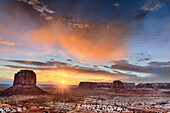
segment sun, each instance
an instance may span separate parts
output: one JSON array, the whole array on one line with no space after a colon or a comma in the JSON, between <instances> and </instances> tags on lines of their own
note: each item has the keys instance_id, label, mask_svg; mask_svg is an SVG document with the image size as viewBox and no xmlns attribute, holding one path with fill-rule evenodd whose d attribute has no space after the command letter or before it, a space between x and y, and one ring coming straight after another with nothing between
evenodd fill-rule
<instances>
[{"instance_id":1,"label":"sun","mask_svg":"<svg viewBox=\"0 0 170 113\"><path fill-rule=\"evenodd\" d=\"M67 88L67 84L66 81L63 80L62 82L61 80L59 84L61 88Z\"/></svg>"},{"instance_id":2,"label":"sun","mask_svg":"<svg viewBox=\"0 0 170 113\"><path fill-rule=\"evenodd\" d=\"M66 81L62 81L61 84L64 84L65 82Z\"/></svg>"}]
</instances>

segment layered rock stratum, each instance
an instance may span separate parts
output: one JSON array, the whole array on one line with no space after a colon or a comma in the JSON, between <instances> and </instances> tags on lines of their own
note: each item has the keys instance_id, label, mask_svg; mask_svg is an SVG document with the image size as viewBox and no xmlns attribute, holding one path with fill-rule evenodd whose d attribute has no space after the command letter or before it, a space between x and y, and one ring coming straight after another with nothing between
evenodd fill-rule
<instances>
[{"instance_id":1,"label":"layered rock stratum","mask_svg":"<svg viewBox=\"0 0 170 113\"><path fill-rule=\"evenodd\" d=\"M44 91L37 86L36 85L36 73L35 75L34 71L30 70L20 70L19 72L15 74L14 79L13 86L0 92L1 97L2 96L15 95L35 95L46 94L48 93Z\"/></svg>"}]
</instances>

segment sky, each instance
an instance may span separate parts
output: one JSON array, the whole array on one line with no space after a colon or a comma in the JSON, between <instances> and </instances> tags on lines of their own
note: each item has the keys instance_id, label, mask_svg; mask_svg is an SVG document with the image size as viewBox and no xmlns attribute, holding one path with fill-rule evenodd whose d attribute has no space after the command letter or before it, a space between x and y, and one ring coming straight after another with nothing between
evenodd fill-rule
<instances>
[{"instance_id":1,"label":"sky","mask_svg":"<svg viewBox=\"0 0 170 113\"><path fill-rule=\"evenodd\" d=\"M47 84L58 84L63 81L70 85L77 85L80 81L99 82L112 82L115 80L120 80L124 82L128 82L139 83L143 82L147 83L152 82L157 82L166 83L170 81L170 54L169 50L170 46L170 1L168 0L0 0L0 84L12 84L14 76L19 70L34 70L37 76L38 83Z\"/></svg>"}]
</instances>

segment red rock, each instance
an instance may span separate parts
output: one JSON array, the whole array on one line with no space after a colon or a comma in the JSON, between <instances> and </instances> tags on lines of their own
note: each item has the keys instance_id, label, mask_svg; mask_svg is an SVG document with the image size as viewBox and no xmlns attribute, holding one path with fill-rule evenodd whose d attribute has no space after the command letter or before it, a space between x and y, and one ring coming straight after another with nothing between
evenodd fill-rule
<instances>
[{"instance_id":1,"label":"red rock","mask_svg":"<svg viewBox=\"0 0 170 113\"><path fill-rule=\"evenodd\" d=\"M122 82L118 80L114 81L113 82L112 88L124 88L124 86L123 82Z\"/></svg>"},{"instance_id":2,"label":"red rock","mask_svg":"<svg viewBox=\"0 0 170 113\"><path fill-rule=\"evenodd\" d=\"M127 90L124 86L123 82L119 81L121 80L115 80L117 81L113 81L112 88L109 90L116 93L123 93L127 91Z\"/></svg>"},{"instance_id":3,"label":"red rock","mask_svg":"<svg viewBox=\"0 0 170 113\"><path fill-rule=\"evenodd\" d=\"M82 89L95 89L97 87L97 83L91 82L80 82L79 85L79 87L77 88Z\"/></svg>"},{"instance_id":4,"label":"red rock","mask_svg":"<svg viewBox=\"0 0 170 113\"><path fill-rule=\"evenodd\" d=\"M13 86L0 92L0 96L18 95L34 95L47 94L47 92L43 91L43 90L36 86L36 75L33 71L29 70L23 70L19 71L19 72L15 74L14 79Z\"/></svg>"},{"instance_id":5,"label":"red rock","mask_svg":"<svg viewBox=\"0 0 170 113\"><path fill-rule=\"evenodd\" d=\"M19 71L19 72L15 74L14 79L13 85L31 85L36 86L36 75L33 71L27 70L23 70Z\"/></svg>"}]
</instances>

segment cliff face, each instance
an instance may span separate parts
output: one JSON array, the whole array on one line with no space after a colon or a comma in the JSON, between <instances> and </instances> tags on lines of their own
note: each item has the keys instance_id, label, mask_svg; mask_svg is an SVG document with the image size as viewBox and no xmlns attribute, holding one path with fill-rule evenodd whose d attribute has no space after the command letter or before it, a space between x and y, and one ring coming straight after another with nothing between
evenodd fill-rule
<instances>
[{"instance_id":1,"label":"cliff face","mask_svg":"<svg viewBox=\"0 0 170 113\"><path fill-rule=\"evenodd\" d=\"M117 93L123 93L127 92L127 90L124 86L123 82L122 82L118 80L114 81L113 82L112 87L110 91Z\"/></svg>"},{"instance_id":2,"label":"cliff face","mask_svg":"<svg viewBox=\"0 0 170 113\"><path fill-rule=\"evenodd\" d=\"M117 80L113 82L112 88L124 88L124 85L121 81Z\"/></svg>"},{"instance_id":3,"label":"cliff face","mask_svg":"<svg viewBox=\"0 0 170 113\"><path fill-rule=\"evenodd\" d=\"M4 90L5 91L0 92L0 96L4 96L17 95L34 95L47 94L47 92L43 91L43 90L36 86L36 75L33 71L29 70L23 70L19 71L19 72L15 74L14 79L13 86L9 88Z\"/></svg>"},{"instance_id":4,"label":"cliff face","mask_svg":"<svg viewBox=\"0 0 170 113\"><path fill-rule=\"evenodd\" d=\"M85 89L93 89L97 87L97 83L91 82L81 82L80 81L79 86L78 88Z\"/></svg>"},{"instance_id":5,"label":"cliff face","mask_svg":"<svg viewBox=\"0 0 170 113\"><path fill-rule=\"evenodd\" d=\"M36 86L36 75L33 71L27 70L23 70L19 71L19 72L15 74L14 79L13 85L31 85Z\"/></svg>"}]
</instances>

